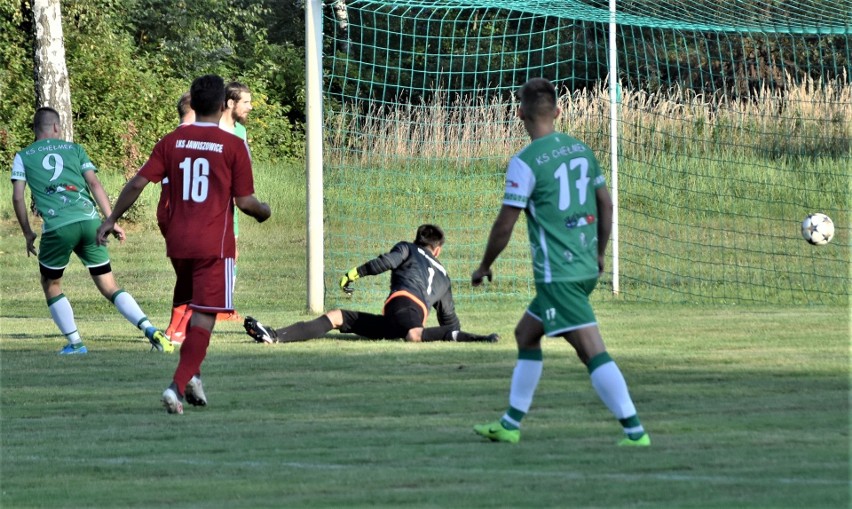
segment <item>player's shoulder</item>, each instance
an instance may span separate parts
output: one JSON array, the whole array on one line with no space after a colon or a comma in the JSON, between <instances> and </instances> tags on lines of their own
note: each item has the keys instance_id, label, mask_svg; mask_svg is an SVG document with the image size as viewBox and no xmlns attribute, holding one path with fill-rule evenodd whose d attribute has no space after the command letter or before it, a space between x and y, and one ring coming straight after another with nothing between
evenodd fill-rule
<instances>
[{"instance_id":1,"label":"player's shoulder","mask_svg":"<svg viewBox=\"0 0 852 509\"><path fill-rule=\"evenodd\" d=\"M171 140L180 139L191 140L195 142L200 142L215 143L222 146L223 150L232 150L236 147L241 147L245 145L244 140L225 130L220 128L218 124L206 122L195 122L191 124L182 124L162 138L161 140L171 144ZM176 146L182 146L182 143Z\"/></svg>"},{"instance_id":2,"label":"player's shoulder","mask_svg":"<svg viewBox=\"0 0 852 509\"><path fill-rule=\"evenodd\" d=\"M391 249L391 251L398 251L406 254L416 247L416 245L410 242L404 241L400 241L395 244Z\"/></svg>"}]
</instances>

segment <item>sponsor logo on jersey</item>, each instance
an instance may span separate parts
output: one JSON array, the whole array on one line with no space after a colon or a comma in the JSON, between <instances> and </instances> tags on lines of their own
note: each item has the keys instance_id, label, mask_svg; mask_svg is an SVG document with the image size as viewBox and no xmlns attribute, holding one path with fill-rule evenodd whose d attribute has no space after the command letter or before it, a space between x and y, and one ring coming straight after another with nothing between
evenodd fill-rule
<instances>
[{"instance_id":1,"label":"sponsor logo on jersey","mask_svg":"<svg viewBox=\"0 0 852 509\"><path fill-rule=\"evenodd\" d=\"M72 184L62 183L58 183L60 184L55 184L45 187L44 192L48 195L54 194L54 193L67 191L78 192L78 188Z\"/></svg>"},{"instance_id":2,"label":"sponsor logo on jersey","mask_svg":"<svg viewBox=\"0 0 852 509\"><path fill-rule=\"evenodd\" d=\"M565 227L569 229L590 225L595 223L596 219L594 215L588 214L576 214L565 219Z\"/></svg>"}]
</instances>

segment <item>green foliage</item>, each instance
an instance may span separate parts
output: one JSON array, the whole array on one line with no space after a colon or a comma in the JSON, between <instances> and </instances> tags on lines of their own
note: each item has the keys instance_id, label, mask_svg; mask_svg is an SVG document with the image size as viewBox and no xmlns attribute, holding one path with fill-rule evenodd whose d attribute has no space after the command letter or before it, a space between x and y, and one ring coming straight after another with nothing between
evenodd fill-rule
<instances>
[{"instance_id":1,"label":"green foliage","mask_svg":"<svg viewBox=\"0 0 852 509\"><path fill-rule=\"evenodd\" d=\"M148 56L152 66L160 72L182 80L188 85L195 76L208 73L218 73L228 81L236 80L248 85L252 92L254 110L249 118L249 141L254 156L263 159L300 156L303 151L301 128L304 98L303 60L298 49L285 42L277 44L271 42L266 20L275 18L273 10L261 2L248 0L225 2L218 0L189 1L133 0L136 8L130 18L138 51Z\"/></svg>"},{"instance_id":2,"label":"green foliage","mask_svg":"<svg viewBox=\"0 0 852 509\"><path fill-rule=\"evenodd\" d=\"M151 55L159 68L172 69L174 75L189 80L201 74L214 73L226 76L236 67L240 67L240 61L246 54L246 48L250 48L259 40L265 40L266 36L262 18L267 12L260 3L247 1L225 2L218 0L170 1L166 0L128 0L132 5L129 21L138 47L141 52Z\"/></svg>"},{"instance_id":3,"label":"green foliage","mask_svg":"<svg viewBox=\"0 0 852 509\"><path fill-rule=\"evenodd\" d=\"M32 45L30 23L26 18L22 3L0 2L0 165L6 173L9 169L9 165L15 152L32 141L33 137L30 126L34 109L32 105L34 94L32 79L33 72Z\"/></svg>"},{"instance_id":4,"label":"green foliage","mask_svg":"<svg viewBox=\"0 0 852 509\"><path fill-rule=\"evenodd\" d=\"M97 5L80 2L69 6L63 15L68 63L71 84L76 136L75 140L87 149L102 171L116 171L131 176L148 155L157 139L177 124L176 100L186 88L178 79L161 76L138 55L129 36L114 27L120 21L109 12L107 2Z\"/></svg>"},{"instance_id":5,"label":"green foliage","mask_svg":"<svg viewBox=\"0 0 852 509\"><path fill-rule=\"evenodd\" d=\"M179 2L152 0L73 0L62 3L63 27L71 86L75 141L85 146L102 171L131 175L144 160L157 140L177 124L176 101L197 75L216 72L228 80L238 80L251 87L254 107L247 126L254 159L271 160L300 157L303 152L304 88L304 63L301 49L277 35L269 36L269 27L298 26L301 20L260 0ZM0 3L0 133L0 157L9 162L15 152L33 140L29 126L35 106L32 54L32 34L29 2Z\"/></svg>"}]
</instances>

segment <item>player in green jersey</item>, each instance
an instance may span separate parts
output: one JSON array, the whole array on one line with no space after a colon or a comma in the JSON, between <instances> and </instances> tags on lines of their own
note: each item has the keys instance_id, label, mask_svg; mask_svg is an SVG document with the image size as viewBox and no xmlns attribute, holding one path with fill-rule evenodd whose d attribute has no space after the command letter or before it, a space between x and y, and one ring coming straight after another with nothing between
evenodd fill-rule
<instances>
[{"instance_id":1,"label":"player in green jersey","mask_svg":"<svg viewBox=\"0 0 852 509\"><path fill-rule=\"evenodd\" d=\"M247 131L245 126L248 115L252 110L252 99L250 89L246 85L236 81L232 81L226 85L226 108L220 119L220 128L237 136L247 143ZM230 313L222 313L216 318L220 321L242 321L242 317L234 310ZM234 213L234 233L237 240L239 236L239 228L238 221L239 215L235 208ZM237 274L237 267L236 262L239 254L237 249L237 254L235 258L233 279L235 285Z\"/></svg>"},{"instance_id":2,"label":"player in green jersey","mask_svg":"<svg viewBox=\"0 0 852 509\"><path fill-rule=\"evenodd\" d=\"M97 244L95 234L101 221L97 208L105 215L110 215L111 209L107 195L96 175L97 170L82 146L61 139L60 117L53 108L39 108L34 115L33 125L36 141L15 155L11 176L13 187L13 207L26 241L27 255L38 255L42 286L50 313L61 332L66 336L68 343L59 353L64 355L88 353L78 331L70 303L62 291L61 280L73 251L87 268L101 294L113 303L122 315L141 330L158 351L174 351L163 332L153 326L132 296L118 287L112 272L108 253L105 247ZM35 242L37 237L30 225L25 199L25 188L29 185L37 213L43 220L42 238L36 251ZM122 242L125 236L123 230L116 229L117 236Z\"/></svg>"},{"instance_id":3,"label":"player in green jersey","mask_svg":"<svg viewBox=\"0 0 852 509\"><path fill-rule=\"evenodd\" d=\"M611 230L613 204L597 161L590 148L575 138L556 131L554 124L561 112L554 86L544 78L533 78L521 88L519 115L532 141L511 159L508 166L503 204L492 227L480 266L472 273L471 280L474 287L492 277L491 266L506 246L521 211L526 215L532 256L536 295L515 329L518 357L511 382L508 409L499 421L473 426L476 433L493 441L516 443L520 438L520 422L529 410L542 372L541 336L560 336L572 345L581 361L586 365L594 388L601 399L622 425L625 435L618 443L629 446L649 446L650 439L639 420L625 380L617 365L606 351L589 298L604 267L604 256Z\"/></svg>"}]
</instances>

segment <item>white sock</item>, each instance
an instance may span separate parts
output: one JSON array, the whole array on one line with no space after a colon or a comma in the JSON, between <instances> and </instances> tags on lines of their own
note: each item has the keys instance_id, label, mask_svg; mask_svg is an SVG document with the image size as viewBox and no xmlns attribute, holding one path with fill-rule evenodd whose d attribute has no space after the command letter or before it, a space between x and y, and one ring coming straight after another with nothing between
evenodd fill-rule
<instances>
[{"instance_id":1,"label":"white sock","mask_svg":"<svg viewBox=\"0 0 852 509\"><path fill-rule=\"evenodd\" d=\"M118 290L113 296L111 300L121 314L135 326L143 331L147 328L153 326L147 318L136 301L130 294L123 290Z\"/></svg>"},{"instance_id":2,"label":"white sock","mask_svg":"<svg viewBox=\"0 0 852 509\"><path fill-rule=\"evenodd\" d=\"M67 298L62 293L52 303L48 305L52 318L62 334L66 337L71 344L77 344L81 343L81 338L78 332L74 316L73 310Z\"/></svg>"},{"instance_id":3,"label":"white sock","mask_svg":"<svg viewBox=\"0 0 852 509\"><path fill-rule=\"evenodd\" d=\"M511 383L509 399L510 410L502 418L514 426L519 427L521 421L508 414L514 409L521 412L525 415L529 410L536 389L542 374L543 368L543 360L518 359L514 369Z\"/></svg>"},{"instance_id":4,"label":"white sock","mask_svg":"<svg viewBox=\"0 0 852 509\"><path fill-rule=\"evenodd\" d=\"M620 370L614 361L609 361L595 368L590 374L591 382L593 386L600 398L617 419L623 419L636 415L636 410L634 404L631 399L626 382Z\"/></svg>"}]
</instances>

